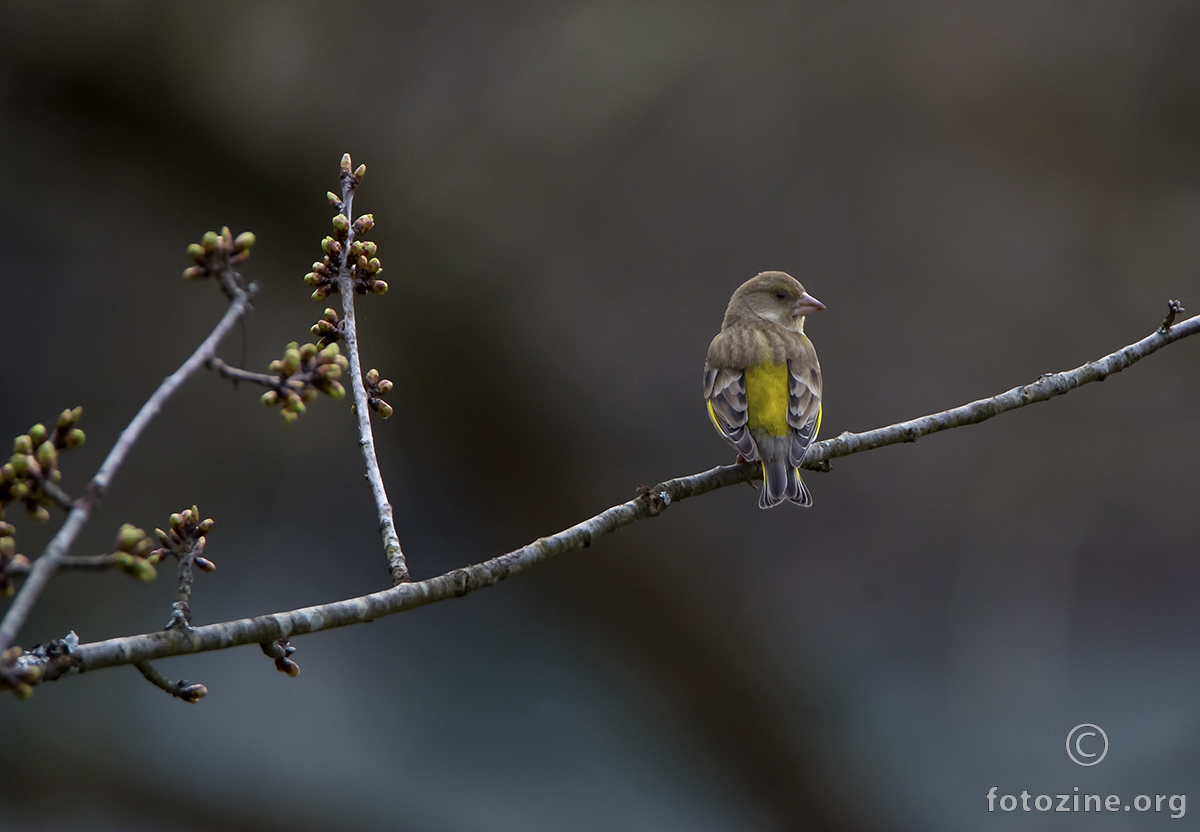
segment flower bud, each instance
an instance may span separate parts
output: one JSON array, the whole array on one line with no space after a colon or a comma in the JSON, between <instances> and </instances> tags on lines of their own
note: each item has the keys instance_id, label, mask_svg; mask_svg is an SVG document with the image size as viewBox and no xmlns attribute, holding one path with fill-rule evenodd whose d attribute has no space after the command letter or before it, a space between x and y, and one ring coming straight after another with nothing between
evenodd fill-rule
<instances>
[{"instance_id":1,"label":"flower bud","mask_svg":"<svg viewBox=\"0 0 1200 832\"><path fill-rule=\"evenodd\" d=\"M144 582L155 580L157 575L155 567L145 559L141 558L134 558L131 566L134 577Z\"/></svg>"},{"instance_id":2,"label":"flower bud","mask_svg":"<svg viewBox=\"0 0 1200 832\"><path fill-rule=\"evenodd\" d=\"M131 524L126 523L121 526L118 532L117 541L117 549L128 552L133 550L136 545L145 537L144 532Z\"/></svg>"},{"instance_id":3,"label":"flower bud","mask_svg":"<svg viewBox=\"0 0 1200 832\"><path fill-rule=\"evenodd\" d=\"M38 446L36 458L43 471L53 470L57 465L57 450L52 442L45 441Z\"/></svg>"},{"instance_id":4,"label":"flower bud","mask_svg":"<svg viewBox=\"0 0 1200 832\"><path fill-rule=\"evenodd\" d=\"M208 694L208 690L204 684L192 684L183 688L179 693L179 698L186 702L193 704L198 702Z\"/></svg>"}]
</instances>

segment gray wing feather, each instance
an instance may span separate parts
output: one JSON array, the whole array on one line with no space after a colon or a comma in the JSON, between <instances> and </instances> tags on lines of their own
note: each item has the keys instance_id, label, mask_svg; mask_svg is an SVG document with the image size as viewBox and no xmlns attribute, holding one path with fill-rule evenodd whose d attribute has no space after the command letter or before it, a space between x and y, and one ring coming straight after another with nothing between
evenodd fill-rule
<instances>
[{"instance_id":1,"label":"gray wing feather","mask_svg":"<svg viewBox=\"0 0 1200 832\"><path fill-rule=\"evenodd\" d=\"M789 454L791 464L797 468L801 465L812 441L816 438L822 386L821 376L819 366L797 367L800 362L789 361L789 380L790 384L789 397L788 422L793 429L791 446Z\"/></svg>"},{"instance_id":2,"label":"gray wing feather","mask_svg":"<svg viewBox=\"0 0 1200 832\"><path fill-rule=\"evenodd\" d=\"M754 460L758 458L757 446L747 427L747 404L743 374L741 370L705 368L705 396L715 413L718 428L724 436L746 460Z\"/></svg>"}]
</instances>

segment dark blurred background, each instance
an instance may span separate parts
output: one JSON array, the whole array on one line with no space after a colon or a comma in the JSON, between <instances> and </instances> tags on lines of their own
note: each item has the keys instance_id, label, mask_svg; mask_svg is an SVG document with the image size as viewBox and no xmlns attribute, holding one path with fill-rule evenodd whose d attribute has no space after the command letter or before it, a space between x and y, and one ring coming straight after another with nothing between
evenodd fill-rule
<instances>
[{"instance_id":1,"label":"dark blurred background","mask_svg":"<svg viewBox=\"0 0 1200 832\"><path fill-rule=\"evenodd\" d=\"M701 406L701 363L731 290L763 268L793 272L829 309L808 323L826 375L825 436L923 415L1084 363L1150 333L1173 296L1200 310L1200 5L1184 2L475 2L439 3L0 3L0 282L6 360L0 366L0 433L9 437L80 403L89 444L64 456L65 488L77 494L143 399L195 348L225 307L217 287L182 281L186 245L223 224L259 235L245 274L263 285L255 314L220 349L225 360L261 370L321 315L300 279L318 254L342 152L370 168L354 207L370 212L391 292L360 304L365 362L396 382L394 418L376 425L382 462L410 566L420 578L509 550L633 496L635 487L732 461ZM1200 828L1200 484L1200 342L1182 341L1105 383L977 426L835 462L832 474L807 474L816 507L760 511L750 487L724 488L464 600L297 640L300 678L288 679L253 647L163 661L160 670L210 687L201 705L183 705L123 667L42 686L29 702L0 698L0 827L6 830L814 830L1119 829L1168 817L988 812L984 793L1189 794L1195 807L1171 828ZM347 406L322 399L291 428L242 389L203 373L173 400L133 454L74 551L107 552L121 522L152 528L193 501L218 522L208 549L220 571L197 579L194 620L205 623L348 597L386 586L387 573ZM59 575L21 635L25 646L76 630L85 641L157 629L170 617L171 569L147 586L119 575ZM1080 769L1063 752L1067 731L1082 721L1102 725L1112 745L1104 764ZM14 511L21 550L35 556L52 533Z\"/></svg>"}]
</instances>

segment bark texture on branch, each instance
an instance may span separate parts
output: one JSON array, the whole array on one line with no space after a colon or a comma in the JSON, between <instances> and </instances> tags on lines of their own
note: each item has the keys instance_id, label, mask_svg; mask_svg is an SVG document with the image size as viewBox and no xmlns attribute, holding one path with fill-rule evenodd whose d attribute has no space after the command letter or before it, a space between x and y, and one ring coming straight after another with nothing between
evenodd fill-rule
<instances>
[{"instance_id":1,"label":"bark texture on branch","mask_svg":"<svg viewBox=\"0 0 1200 832\"><path fill-rule=\"evenodd\" d=\"M645 518L656 516L675 502L758 477L759 465L743 464L717 467L695 475L668 480L650 488L639 488L639 496L549 537L544 537L510 553L419 582L403 583L382 591L342 601L204 626L185 631L173 630L79 644L69 637L19 660L38 664L46 681L73 670L83 671L253 643L259 644L306 633L371 621L397 612L464 595L495 584L559 553L589 546L596 539ZM1014 409L1062 395L1081 385L1102 380L1171 343L1200 332L1200 316L1195 316L1099 359L1069 371L1044 375L1033 383L958 407L864 433L847 433L811 446L804 467L822 470L830 459L904 442L945 429L974 424Z\"/></svg>"},{"instance_id":2,"label":"bark texture on branch","mask_svg":"<svg viewBox=\"0 0 1200 832\"><path fill-rule=\"evenodd\" d=\"M162 382L123 431L80 499L75 501L66 520L39 558L33 563L22 587L0 624L0 653L12 645L34 604L50 578L63 561L96 504L100 501L115 474L143 432L178 388L213 356L218 345L250 307L253 285L248 293L232 283L226 290L232 294L231 303L214 329L189 358L171 375Z\"/></svg>"}]
</instances>

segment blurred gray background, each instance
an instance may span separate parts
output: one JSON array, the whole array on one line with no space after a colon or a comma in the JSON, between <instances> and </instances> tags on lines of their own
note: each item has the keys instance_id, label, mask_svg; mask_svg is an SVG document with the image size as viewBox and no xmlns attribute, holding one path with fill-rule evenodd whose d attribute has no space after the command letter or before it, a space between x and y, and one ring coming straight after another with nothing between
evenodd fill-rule
<instances>
[{"instance_id":1,"label":"blurred gray background","mask_svg":"<svg viewBox=\"0 0 1200 832\"><path fill-rule=\"evenodd\" d=\"M0 434L10 437L79 403L89 444L63 458L66 488L77 494L142 400L195 348L225 306L217 287L182 281L186 245L223 224L259 235L245 274L263 285L255 314L221 348L224 359L260 370L321 315L301 281L326 231L341 153L370 167L354 207L372 213L390 292L360 305L365 362L395 381L395 413L375 434L410 566L420 578L509 550L633 496L635 487L732 461L701 406L701 363L731 290L761 269L787 269L829 308L808 324L825 372L825 436L923 415L1078 365L1150 333L1173 296L1200 311L1200 5L1183 2L475 2L436 3L0 3L0 282L7 358L0 365ZM212 693L196 707L172 700L125 667L40 686L30 702L0 698L0 827L6 830L901 830L1150 828L1168 815L988 814L985 793L1188 794L1194 808L1171 829L1200 828L1200 430L1200 342L1182 341L1105 383L977 426L835 462L832 474L807 474L816 507L760 512L750 487L722 489L472 597L296 641L302 675L288 679L253 647L160 662L162 673L205 683ZM346 597L386 586L387 574L347 406L322 399L294 426L207 372L175 398L130 459L74 551L106 552L121 522L152 528L193 501L218 522L208 549L220 570L199 577L193 611L202 624ZM75 630L87 641L156 629L170 616L170 570L149 586L120 575L59 575L21 636L25 646ZM1066 733L1081 721L1102 725L1112 746L1104 764L1080 769L1063 753ZM34 556L51 534L13 511L21 550Z\"/></svg>"}]
</instances>

